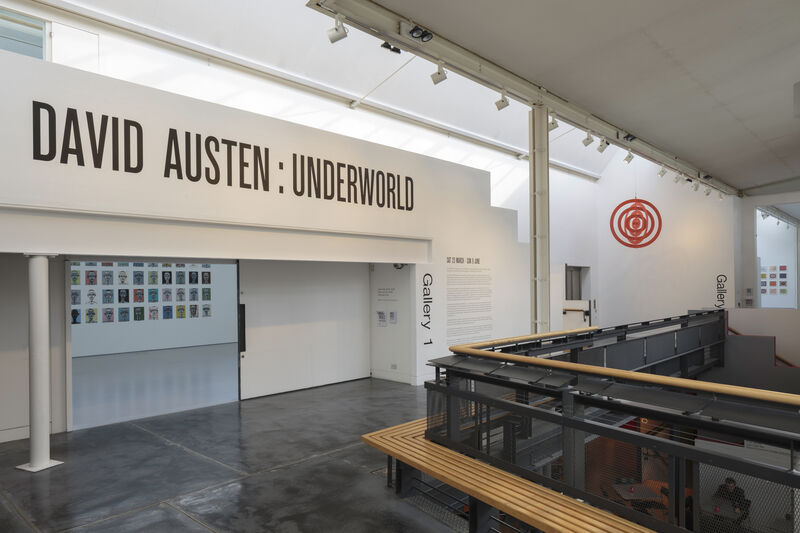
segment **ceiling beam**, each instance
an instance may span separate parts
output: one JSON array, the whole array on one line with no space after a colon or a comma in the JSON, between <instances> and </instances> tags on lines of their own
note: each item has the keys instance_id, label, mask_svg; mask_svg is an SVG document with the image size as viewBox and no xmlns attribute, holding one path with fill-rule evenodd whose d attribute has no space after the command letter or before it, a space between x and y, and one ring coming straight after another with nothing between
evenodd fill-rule
<instances>
[{"instance_id":1,"label":"ceiling beam","mask_svg":"<svg viewBox=\"0 0 800 533\"><path fill-rule=\"evenodd\" d=\"M782 192L787 192L797 190L797 186L800 185L800 176L784 179L749 187L742 189L742 192L749 196L767 194L772 194Z\"/></svg>"},{"instance_id":2,"label":"ceiling beam","mask_svg":"<svg viewBox=\"0 0 800 533\"><path fill-rule=\"evenodd\" d=\"M443 63L445 67L480 84L493 89L530 106L537 104L545 105L561 120L605 138L610 142L656 163L661 164L693 180L729 195L742 195L741 191L718 179L709 176L706 172L692 164L634 135L630 140L625 140L631 133L596 116L563 98L551 93L544 87L535 84L438 35L428 42L422 43L401 31L401 27L413 27L415 22L368 0L308 0L307 6L332 17L341 16L344 22L378 38L436 63Z\"/></svg>"},{"instance_id":3,"label":"ceiling beam","mask_svg":"<svg viewBox=\"0 0 800 533\"><path fill-rule=\"evenodd\" d=\"M800 219L797 218L773 205L769 206L758 206L757 209L769 215L778 220L800 229Z\"/></svg>"}]
</instances>

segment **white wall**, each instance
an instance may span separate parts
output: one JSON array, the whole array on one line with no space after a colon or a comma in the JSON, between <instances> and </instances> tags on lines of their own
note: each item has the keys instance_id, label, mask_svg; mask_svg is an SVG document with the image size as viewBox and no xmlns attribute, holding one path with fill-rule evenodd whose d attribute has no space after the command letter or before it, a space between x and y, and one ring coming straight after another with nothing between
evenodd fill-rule
<instances>
[{"instance_id":1,"label":"white wall","mask_svg":"<svg viewBox=\"0 0 800 533\"><path fill-rule=\"evenodd\" d=\"M741 304L747 296L747 289L750 289L755 299L760 295L760 277L756 244L756 228L757 208L761 206L776 206L780 209L780 204L787 203L800 203L800 191L776 194L755 196L747 196L741 199L741 214L738 219L741 239L740 243L738 261L742 269L740 278L737 278L737 293Z\"/></svg>"},{"instance_id":2,"label":"white wall","mask_svg":"<svg viewBox=\"0 0 800 533\"><path fill-rule=\"evenodd\" d=\"M75 156L69 164L31 159L30 150L15 149L14 143L25 142L5 131L2 156L6 164L3 177L7 206L0 208L1 224L18 230L0 235L0 251L21 252L30 249L68 255L151 256L221 259L302 259L355 262L378 261L424 264L437 273L438 307L433 318L434 336L425 343L417 332L410 382L419 383L433 372L424 365L429 358L447 353L447 256L480 258L482 270L488 270L489 322L474 340L513 335L525 330L529 321L527 292L521 296L517 288L527 281L527 254L517 241L517 213L490 207L490 179L484 172L263 117L0 52L0 61L15 73L18 84L1 86L3 114L31 139L30 92L58 108L60 117L67 107L103 111L120 117L134 117L142 123L145 169L134 179L105 165L100 168L79 165ZM264 308L263 316L247 314L253 331L247 347L261 351L258 357L246 357L243 375L242 398L369 376L368 276L363 271L349 294L362 303L353 303L342 294L343 284L331 293L327 271L360 267L327 263L327 269L293 267L285 273L291 283L264 287L260 275L243 276L244 298L267 290L281 293ZM212 133L269 146L272 187L269 192L163 178L163 163L167 127ZM414 209L404 211L284 194L279 185L292 187L292 169L279 167L279 162L292 162L292 153L313 149L315 156L414 177ZM421 279L415 280L413 315L422 328ZM298 291L307 299L287 315L285 302L294 302ZM330 358L332 344L343 358Z\"/></svg>"},{"instance_id":3,"label":"white wall","mask_svg":"<svg viewBox=\"0 0 800 533\"><path fill-rule=\"evenodd\" d=\"M414 294L415 265L406 265L399 269L392 264L375 264L370 266L370 311L368 320L370 325L370 358L371 376L379 378L409 383L415 382L415 331ZM378 311L385 313L385 322L378 322ZM396 314L394 324L391 319L392 311Z\"/></svg>"},{"instance_id":4,"label":"white wall","mask_svg":"<svg viewBox=\"0 0 800 533\"><path fill-rule=\"evenodd\" d=\"M517 212L488 207L489 194L488 183L477 176L470 182L466 176L452 180L442 175L441 189L447 192L447 198L441 204L430 230L435 231L432 246L432 263L416 265L414 297L417 358L413 384L420 384L434 375L434 369L425 365L430 359L447 355L450 345L513 336L528 333L530 328L529 281L529 262L528 247L517 242ZM467 263L469 259L480 259L479 263ZM426 300L426 287L431 291ZM467 204L477 207L464 209ZM466 200L474 196L482 199ZM465 297L466 292L476 296Z\"/></svg>"},{"instance_id":5,"label":"white wall","mask_svg":"<svg viewBox=\"0 0 800 533\"><path fill-rule=\"evenodd\" d=\"M550 223L551 227L551 312L554 328L559 324L558 311L563 304L563 265L588 266L592 300L596 299L597 311L593 315L593 325L607 326L686 313L688 309L716 306L716 280L719 273L727 276L725 308L734 306L734 253L737 199L727 197L721 202L715 193L708 197L683 185L675 184L670 173L662 179L657 176L659 167L638 157L629 166L619 157L611 161L599 180L595 181L551 169ZM609 223L611 213L618 204L635 197L650 201L659 209L662 217L662 230L657 240L647 247L636 249L620 245L611 234Z\"/></svg>"},{"instance_id":6,"label":"white wall","mask_svg":"<svg viewBox=\"0 0 800 533\"><path fill-rule=\"evenodd\" d=\"M551 233L550 251L551 265L551 331L563 329L563 317L562 310L565 305L565 265L589 267L589 279L586 286L590 289L588 293L582 295L584 299L596 299L597 295L593 292L598 274L598 232L604 228L597 226L598 206L597 196L603 184L596 180L567 173L550 167L550 211ZM596 325L598 316L593 313L592 324Z\"/></svg>"},{"instance_id":7,"label":"white wall","mask_svg":"<svg viewBox=\"0 0 800 533\"><path fill-rule=\"evenodd\" d=\"M246 305L246 351L241 361L241 395L243 399L366 377L370 376L369 329L369 265L354 263L272 261L240 261L240 302Z\"/></svg>"},{"instance_id":8,"label":"white wall","mask_svg":"<svg viewBox=\"0 0 800 533\"><path fill-rule=\"evenodd\" d=\"M773 336L776 340L775 352L780 356L800 367L800 327L800 310L794 309L755 309L737 308L729 310L728 319L729 326L745 335Z\"/></svg>"},{"instance_id":9,"label":"white wall","mask_svg":"<svg viewBox=\"0 0 800 533\"><path fill-rule=\"evenodd\" d=\"M783 222L776 224L776 219L769 217L764 219L757 210L756 221L756 239L757 261L760 266L758 276L758 300L762 308L797 308L798 258L798 232L796 227L788 225ZM781 294L782 290L786 290L786 294ZM781 271L781 266L787 267Z\"/></svg>"},{"instance_id":10,"label":"white wall","mask_svg":"<svg viewBox=\"0 0 800 533\"><path fill-rule=\"evenodd\" d=\"M702 187L697 193L685 185L675 184L669 175L662 178L657 177L658 166L637 157L630 165L617 158L606 169L599 183L597 216L599 269L598 276L593 279L593 286L598 288L599 325L610 325L682 314L691 309L714 307L717 303L717 275L727 276L724 308L734 307L734 199L726 196L721 202L716 195L704 196ZM639 249L625 247L616 242L610 231L609 218L618 203L637 196L651 202L659 209L663 222L661 234L653 244Z\"/></svg>"},{"instance_id":11,"label":"white wall","mask_svg":"<svg viewBox=\"0 0 800 533\"><path fill-rule=\"evenodd\" d=\"M3 296L0 308L0 394L0 442L24 438L29 435L28 418L28 307L27 260L22 254L0 254L0 292ZM67 383L67 364L65 352L65 287L63 259L50 259L50 282L49 287L50 303L51 385L51 431L56 432L64 431L67 426L67 405L65 400Z\"/></svg>"},{"instance_id":12,"label":"white wall","mask_svg":"<svg viewBox=\"0 0 800 533\"><path fill-rule=\"evenodd\" d=\"M224 403L238 401L238 352L236 343L212 345L76 358L72 360L73 415L71 428L79 429Z\"/></svg>"}]
</instances>

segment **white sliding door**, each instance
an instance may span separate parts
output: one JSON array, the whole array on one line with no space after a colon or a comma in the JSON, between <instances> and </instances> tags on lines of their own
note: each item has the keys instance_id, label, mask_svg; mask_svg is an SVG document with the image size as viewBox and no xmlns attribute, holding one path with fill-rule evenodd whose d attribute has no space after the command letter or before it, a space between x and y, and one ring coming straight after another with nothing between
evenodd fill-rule
<instances>
[{"instance_id":1,"label":"white sliding door","mask_svg":"<svg viewBox=\"0 0 800 533\"><path fill-rule=\"evenodd\" d=\"M240 303L245 305L245 328L246 350L240 359L241 398L245 399L370 376L369 337L369 265L362 263L302 262L292 261L240 261Z\"/></svg>"}]
</instances>

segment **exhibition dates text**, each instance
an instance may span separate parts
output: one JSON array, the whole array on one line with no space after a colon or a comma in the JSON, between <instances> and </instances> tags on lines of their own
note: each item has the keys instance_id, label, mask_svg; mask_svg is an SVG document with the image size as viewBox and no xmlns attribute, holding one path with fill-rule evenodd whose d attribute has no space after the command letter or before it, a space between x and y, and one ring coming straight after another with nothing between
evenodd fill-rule
<instances>
[{"instance_id":1,"label":"exhibition dates text","mask_svg":"<svg viewBox=\"0 0 800 533\"><path fill-rule=\"evenodd\" d=\"M222 186L281 194L290 193L296 197L356 204L410 212L414 209L414 178L395 171L380 169L298 153L291 153L291 177L279 173L285 169L283 161L271 160L270 149L257 144L170 128L161 158L164 178L215 186ZM49 104L33 100L32 152L34 160L118 171L138 175L145 170L144 127L136 121L67 107L62 116ZM291 179L291 188L271 182L271 177L276 181Z\"/></svg>"}]
</instances>

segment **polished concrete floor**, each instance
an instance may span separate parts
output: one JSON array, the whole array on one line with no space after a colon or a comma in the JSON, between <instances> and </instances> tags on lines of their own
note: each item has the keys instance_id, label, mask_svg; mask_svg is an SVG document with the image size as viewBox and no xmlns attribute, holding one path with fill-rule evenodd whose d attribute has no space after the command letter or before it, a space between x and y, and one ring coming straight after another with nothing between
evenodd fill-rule
<instances>
[{"instance_id":1,"label":"polished concrete floor","mask_svg":"<svg viewBox=\"0 0 800 533\"><path fill-rule=\"evenodd\" d=\"M95 532L263 531L284 533L305 532L441 532L452 531L385 487L385 456L359 442L361 434L426 415L424 389L380 380L367 379L52 436L52 457L66 463L34 475L13 468L28 461L28 440L0 444L0 532L58 531Z\"/></svg>"}]
</instances>

